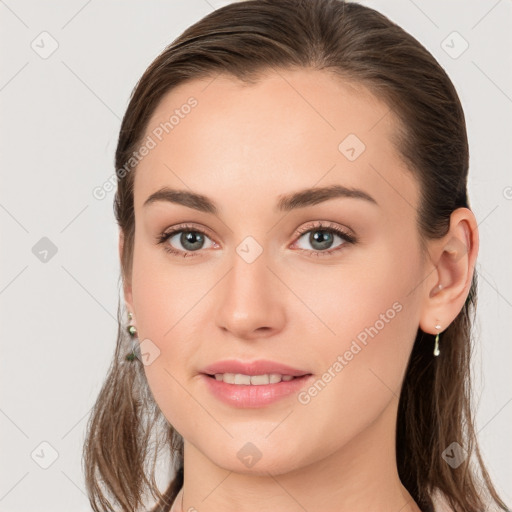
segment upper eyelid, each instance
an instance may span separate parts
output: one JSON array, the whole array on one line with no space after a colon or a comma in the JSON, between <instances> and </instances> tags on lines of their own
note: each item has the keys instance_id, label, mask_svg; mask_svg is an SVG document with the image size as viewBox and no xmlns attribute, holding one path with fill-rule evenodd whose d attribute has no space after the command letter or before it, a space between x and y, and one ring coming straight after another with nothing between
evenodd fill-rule
<instances>
[{"instance_id":1,"label":"upper eyelid","mask_svg":"<svg viewBox=\"0 0 512 512\"><path fill-rule=\"evenodd\" d=\"M350 228L340 226L331 221L322 220L313 221L313 224L306 224L294 230L294 242L300 238L305 234L315 229L331 230L336 231L341 231L342 234L337 235L343 238L343 234L350 238L356 239L357 237ZM188 223L181 223L162 232L162 235L158 235L158 239L163 238L168 239L183 231L196 231L201 232L208 236L213 242L217 244L216 237L211 234L212 233L210 229L203 226L200 226L192 222Z\"/></svg>"},{"instance_id":2,"label":"upper eyelid","mask_svg":"<svg viewBox=\"0 0 512 512\"><path fill-rule=\"evenodd\" d=\"M355 237L355 235L351 229L347 227L341 226L331 221L313 221L312 225L307 224L299 228L294 232L301 235L311 230L318 229L341 231L347 234Z\"/></svg>"},{"instance_id":3,"label":"upper eyelid","mask_svg":"<svg viewBox=\"0 0 512 512\"><path fill-rule=\"evenodd\" d=\"M208 236L213 240L216 238L212 234L211 230L203 226L199 227L193 223L182 223L175 226L167 229L162 232L162 236L166 236L170 237L171 235L175 235L183 231L189 231L193 232L196 231L204 233Z\"/></svg>"}]
</instances>

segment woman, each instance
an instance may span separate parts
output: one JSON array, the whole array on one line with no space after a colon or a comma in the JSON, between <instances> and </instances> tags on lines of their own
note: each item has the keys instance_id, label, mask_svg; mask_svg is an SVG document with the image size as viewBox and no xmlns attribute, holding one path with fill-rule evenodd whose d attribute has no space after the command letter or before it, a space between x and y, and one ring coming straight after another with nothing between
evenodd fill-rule
<instances>
[{"instance_id":1,"label":"woman","mask_svg":"<svg viewBox=\"0 0 512 512\"><path fill-rule=\"evenodd\" d=\"M156 498L155 511L207 510L215 511L432 511L443 502L448 510L470 512L506 507L492 485L479 452L470 407L470 329L476 301L477 224L467 198L468 148L464 115L457 93L443 69L420 43L381 14L361 5L334 0L256 0L225 5L190 27L150 65L135 88L122 123L116 154L118 185L115 201L126 315L120 311L116 356L89 422L84 459L89 496L94 510L139 510ZM161 445L169 450L172 478L161 495L155 477L155 466Z\"/></svg>"}]
</instances>

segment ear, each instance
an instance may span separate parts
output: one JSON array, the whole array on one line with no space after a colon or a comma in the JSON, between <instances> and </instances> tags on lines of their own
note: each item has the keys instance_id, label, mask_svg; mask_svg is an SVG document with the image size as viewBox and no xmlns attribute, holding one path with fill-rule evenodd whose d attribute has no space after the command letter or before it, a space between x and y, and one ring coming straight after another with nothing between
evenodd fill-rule
<instances>
[{"instance_id":1,"label":"ear","mask_svg":"<svg viewBox=\"0 0 512 512\"><path fill-rule=\"evenodd\" d=\"M429 275L425 281L423 305L420 320L420 327L423 332L433 334L444 331L457 316L463 307L470 289L479 245L478 229L476 220L472 211L467 208L459 208L451 214L449 231L442 239L433 241L432 245L429 251L431 261L434 265L434 269L425 269ZM435 329L436 324L442 325L440 330Z\"/></svg>"},{"instance_id":2,"label":"ear","mask_svg":"<svg viewBox=\"0 0 512 512\"><path fill-rule=\"evenodd\" d=\"M131 282L129 282L127 278L123 275L123 290L125 302L127 306L127 310L133 314L133 317L135 317L133 305L132 289ZM122 258L124 243L124 234L121 229L119 232L119 261L122 262Z\"/></svg>"}]
</instances>

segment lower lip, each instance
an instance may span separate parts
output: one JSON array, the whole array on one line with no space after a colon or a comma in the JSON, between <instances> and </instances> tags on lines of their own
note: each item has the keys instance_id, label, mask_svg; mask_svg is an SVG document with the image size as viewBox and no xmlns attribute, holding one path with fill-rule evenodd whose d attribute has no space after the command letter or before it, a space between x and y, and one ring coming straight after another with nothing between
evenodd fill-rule
<instances>
[{"instance_id":1,"label":"lower lip","mask_svg":"<svg viewBox=\"0 0 512 512\"><path fill-rule=\"evenodd\" d=\"M231 384L216 380L216 379L205 374L201 374L209 389L218 399L231 406L242 408L256 408L265 406L275 402L283 398L297 393L302 388L309 384L314 375L308 375L273 384L257 385L247 385Z\"/></svg>"}]
</instances>

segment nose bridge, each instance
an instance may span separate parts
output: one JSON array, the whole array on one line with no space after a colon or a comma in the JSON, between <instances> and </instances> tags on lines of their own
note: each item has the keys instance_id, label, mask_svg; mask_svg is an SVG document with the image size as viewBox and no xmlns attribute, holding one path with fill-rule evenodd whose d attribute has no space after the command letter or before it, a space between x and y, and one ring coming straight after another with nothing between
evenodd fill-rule
<instances>
[{"instance_id":1,"label":"nose bridge","mask_svg":"<svg viewBox=\"0 0 512 512\"><path fill-rule=\"evenodd\" d=\"M270 260L270 254L254 237L246 237L235 249L232 260L231 269L225 279L222 297L218 305L219 325L240 337L248 337L255 331L264 327L269 330L279 329L284 318L284 309L282 301L283 294L277 289L281 285L268 267L272 266Z\"/></svg>"},{"instance_id":2,"label":"nose bridge","mask_svg":"<svg viewBox=\"0 0 512 512\"><path fill-rule=\"evenodd\" d=\"M244 299L251 301L262 299L268 300L272 286L269 280L271 273L268 268L269 262L269 252L252 237L246 237L235 249L235 253L232 260L232 269L228 278L228 290L229 294L236 298L239 305L241 305Z\"/></svg>"}]
</instances>

